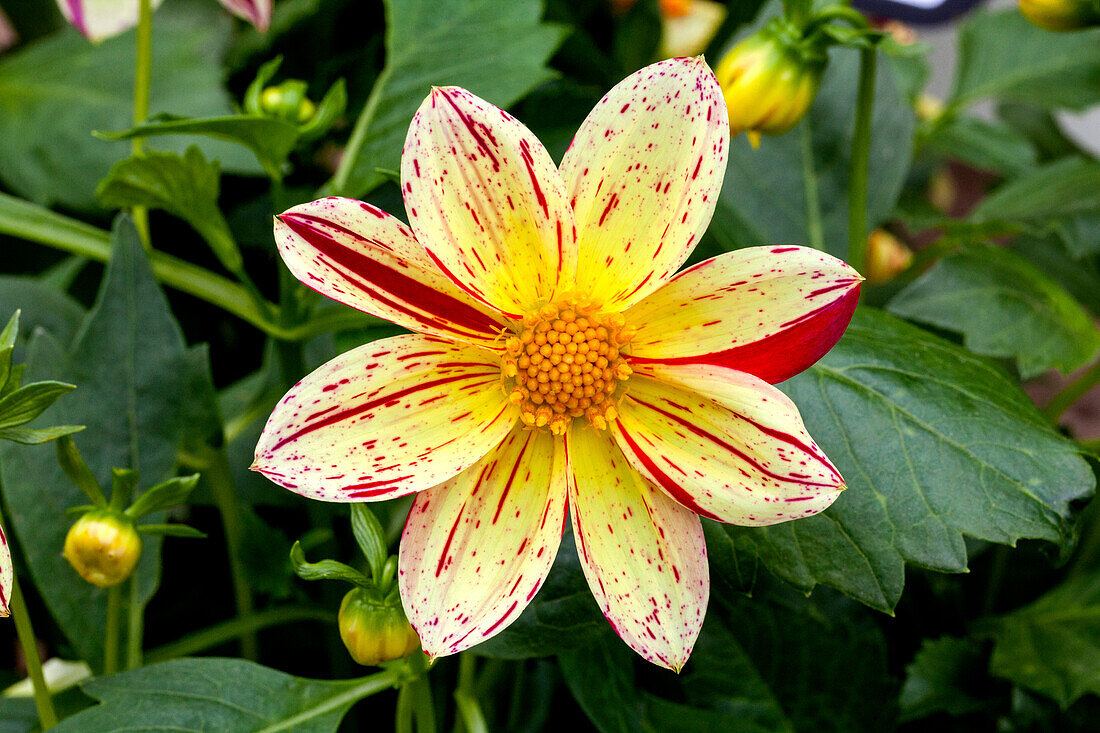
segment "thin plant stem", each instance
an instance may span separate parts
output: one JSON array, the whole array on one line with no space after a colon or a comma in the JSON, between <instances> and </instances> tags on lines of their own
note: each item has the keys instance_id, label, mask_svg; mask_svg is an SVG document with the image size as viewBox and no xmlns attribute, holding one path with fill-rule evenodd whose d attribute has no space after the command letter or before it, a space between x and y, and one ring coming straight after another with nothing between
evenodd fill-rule
<instances>
[{"instance_id":1,"label":"thin plant stem","mask_svg":"<svg viewBox=\"0 0 1100 733\"><path fill-rule=\"evenodd\" d=\"M865 256L867 235L866 211L871 123L876 67L876 49L861 49L857 107L850 165L848 203L848 224L849 232L848 263L856 270L862 270Z\"/></svg>"},{"instance_id":2,"label":"thin plant stem","mask_svg":"<svg viewBox=\"0 0 1100 733\"><path fill-rule=\"evenodd\" d=\"M13 578L10 604L10 609L33 689L35 702L40 725L43 731L57 725L58 720L49 691L44 678L41 661L32 624L17 578Z\"/></svg>"},{"instance_id":3,"label":"thin plant stem","mask_svg":"<svg viewBox=\"0 0 1100 733\"><path fill-rule=\"evenodd\" d=\"M411 687L409 683L405 683L399 687L395 713L395 733L413 733L413 695Z\"/></svg>"},{"instance_id":4,"label":"thin plant stem","mask_svg":"<svg viewBox=\"0 0 1100 733\"><path fill-rule=\"evenodd\" d=\"M146 654L146 661L151 664L185 656L189 656L221 645L248 633L254 633L262 629L274 626L302 621L314 621L325 624L335 623L337 617L330 611L305 607L285 607L265 610L252 615L233 619L190 634L178 640L152 650Z\"/></svg>"},{"instance_id":5,"label":"thin plant stem","mask_svg":"<svg viewBox=\"0 0 1100 733\"><path fill-rule=\"evenodd\" d=\"M134 114L133 121L136 128L148 118L150 101L152 54L152 0L139 0L139 17L137 29L137 42L135 68L134 103ZM135 206L132 212L136 228L143 245L148 252L151 248L147 207ZM139 155L143 150L143 140L136 136L132 141L132 155Z\"/></svg>"},{"instance_id":6,"label":"thin plant stem","mask_svg":"<svg viewBox=\"0 0 1100 733\"><path fill-rule=\"evenodd\" d=\"M410 692L412 698L413 710L417 733L436 733L436 725L434 704L430 685L426 674L422 674L409 682Z\"/></svg>"},{"instance_id":7,"label":"thin plant stem","mask_svg":"<svg viewBox=\"0 0 1100 733\"><path fill-rule=\"evenodd\" d=\"M810 247L820 250L824 250L824 240L817 180L813 157L812 130L810 122L807 117L800 126L800 141L802 161L802 169L806 207L807 229Z\"/></svg>"},{"instance_id":8,"label":"thin plant stem","mask_svg":"<svg viewBox=\"0 0 1100 733\"><path fill-rule=\"evenodd\" d=\"M476 659L472 654L464 653L459 655L459 670L457 687L454 692L454 697L458 713L454 727L455 733L488 733L488 727L477 697L477 691L475 687Z\"/></svg>"},{"instance_id":9,"label":"thin plant stem","mask_svg":"<svg viewBox=\"0 0 1100 733\"><path fill-rule=\"evenodd\" d=\"M144 615L144 608L140 601L140 590L136 575L131 577L129 584L128 622L127 641L126 669L131 670L140 667L143 661Z\"/></svg>"},{"instance_id":10,"label":"thin plant stem","mask_svg":"<svg viewBox=\"0 0 1100 733\"><path fill-rule=\"evenodd\" d=\"M1056 424L1064 413L1068 409L1095 386L1100 383L1100 360L1059 392L1043 409L1043 413L1051 422Z\"/></svg>"},{"instance_id":11,"label":"thin plant stem","mask_svg":"<svg viewBox=\"0 0 1100 733\"><path fill-rule=\"evenodd\" d=\"M105 630L104 675L115 674L119 670L121 606L121 586L117 585L107 589L107 610Z\"/></svg>"}]
</instances>

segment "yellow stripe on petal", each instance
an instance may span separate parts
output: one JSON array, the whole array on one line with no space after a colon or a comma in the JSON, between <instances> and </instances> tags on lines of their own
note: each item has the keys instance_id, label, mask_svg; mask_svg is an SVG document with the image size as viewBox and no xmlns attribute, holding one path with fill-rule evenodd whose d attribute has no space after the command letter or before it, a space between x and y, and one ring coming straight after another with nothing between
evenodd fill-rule
<instances>
[{"instance_id":1,"label":"yellow stripe on petal","mask_svg":"<svg viewBox=\"0 0 1100 733\"><path fill-rule=\"evenodd\" d=\"M783 381L811 366L837 342L850 321L859 297L861 276L843 261L812 248L786 246L746 248L718 256L687 269L623 315L637 330L627 356L634 369L652 363L675 364L706 363L749 372L773 384Z\"/></svg>"},{"instance_id":2,"label":"yellow stripe on petal","mask_svg":"<svg viewBox=\"0 0 1100 733\"><path fill-rule=\"evenodd\" d=\"M457 477L418 495L407 520L400 547L399 580L405 613L419 634L424 651L432 658L461 652L497 634L518 618L543 583L556 556L566 516L566 468L563 442L544 432L533 431L517 426L501 445Z\"/></svg>"},{"instance_id":3,"label":"yellow stripe on petal","mask_svg":"<svg viewBox=\"0 0 1100 733\"><path fill-rule=\"evenodd\" d=\"M489 347L494 346L504 328L504 318L472 300L439 271L407 226L374 206L351 199L332 197L294 207L276 218L275 237L280 253L291 272L307 286L335 300L419 332Z\"/></svg>"},{"instance_id":4,"label":"yellow stripe on petal","mask_svg":"<svg viewBox=\"0 0 1100 733\"><path fill-rule=\"evenodd\" d=\"M504 438L518 419L518 409L506 401L501 389L499 364L491 351L422 335L404 335L365 344L331 360L295 385L274 409L257 445L254 468L278 484L309 498L337 502L384 500L420 491L450 479L476 462Z\"/></svg>"},{"instance_id":5,"label":"yellow stripe on petal","mask_svg":"<svg viewBox=\"0 0 1100 733\"><path fill-rule=\"evenodd\" d=\"M691 253L710 221L723 180L729 144L727 111L721 89L706 62L701 57L664 60L640 70L612 89L586 118L562 161L561 172L575 213L580 254L577 275L577 291L600 301L606 310L620 310L641 299L668 280Z\"/></svg>"},{"instance_id":6,"label":"yellow stripe on petal","mask_svg":"<svg viewBox=\"0 0 1100 733\"><path fill-rule=\"evenodd\" d=\"M435 88L419 109L409 129L401 162L402 193L412 228L439 268L470 296L517 318L549 301L558 293L571 285L577 258L573 214L565 197L564 186L551 158L536 137L512 116L461 88Z\"/></svg>"},{"instance_id":7,"label":"yellow stripe on petal","mask_svg":"<svg viewBox=\"0 0 1100 733\"><path fill-rule=\"evenodd\" d=\"M570 486L570 510L577 547L586 579L600 606L620 637L646 660L677 671L686 663L703 623L709 596L709 577L705 543L699 518L661 492L633 469L607 433L574 423L567 440L569 465L574 479Z\"/></svg>"},{"instance_id":8,"label":"yellow stripe on petal","mask_svg":"<svg viewBox=\"0 0 1100 733\"><path fill-rule=\"evenodd\" d=\"M617 442L633 466L680 503L697 513L723 522L751 526L768 525L816 514L829 506L845 487L841 475L807 433L795 405L780 390L749 374L710 365L653 366L631 377L629 392L620 405L619 420L611 427Z\"/></svg>"}]
</instances>

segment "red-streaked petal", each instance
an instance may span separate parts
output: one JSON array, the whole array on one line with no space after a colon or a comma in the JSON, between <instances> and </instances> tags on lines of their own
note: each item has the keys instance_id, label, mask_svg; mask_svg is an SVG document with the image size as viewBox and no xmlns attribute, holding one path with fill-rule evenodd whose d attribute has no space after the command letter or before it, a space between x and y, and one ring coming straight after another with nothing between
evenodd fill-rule
<instances>
[{"instance_id":1,"label":"red-streaked petal","mask_svg":"<svg viewBox=\"0 0 1100 733\"><path fill-rule=\"evenodd\" d=\"M57 0L57 4L66 20L76 27L78 31L91 41L97 42L119 34L135 26L139 18L139 0ZM154 9L159 6L162 0L153 0L152 5Z\"/></svg>"},{"instance_id":2,"label":"red-streaked petal","mask_svg":"<svg viewBox=\"0 0 1100 733\"><path fill-rule=\"evenodd\" d=\"M845 487L841 475L807 433L795 405L780 390L749 374L710 365L654 366L646 371L654 376L633 375L612 430L620 447L633 466L680 503L695 512L723 522L751 526L768 525L815 514L828 507Z\"/></svg>"},{"instance_id":3,"label":"red-streaked petal","mask_svg":"<svg viewBox=\"0 0 1100 733\"><path fill-rule=\"evenodd\" d=\"M272 0L218 0L228 11L249 22L260 32L266 32L270 24L272 9Z\"/></svg>"},{"instance_id":4,"label":"red-streaked petal","mask_svg":"<svg viewBox=\"0 0 1100 733\"><path fill-rule=\"evenodd\" d=\"M709 579L706 548L699 518L661 492L632 468L608 434L574 420L567 439L569 466L574 481L570 482L570 510L578 552L588 584L615 631L628 645L650 662L678 671L687 661L703 622L709 596Z\"/></svg>"},{"instance_id":5,"label":"red-streaked petal","mask_svg":"<svg viewBox=\"0 0 1100 733\"><path fill-rule=\"evenodd\" d=\"M6 617L10 615L9 607L14 577L10 548L2 527L0 527L0 617Z\"/></svg>"},{"instance_id":6,"label":"red-streaked petal","mask_svg":"<svg viewBox=\"0 0 1100 733\"><path fill-rule=\"evenodd\" d=\"M310 498L333 502L373 501L397 497L435 486L465 470L502 441L519 418L517 408L506 401L501 390L499 362L490 351L432 337L410 334L371 342L333 359L296 384L274 409L258 442L254 468L284 487Z\"/></svg>"},{"instance_id":7,"label":"red-streaked petal","mask_svg":"<svg viewBox=\"0 0 1100 733\"><path fill-rule=\"evenodd\" d=\"M504 328L504 319L465 295L431 263L409 228L394 217L369 204L350 199L332 197L297 206L275 218L275 237L280 253L291 272L306 285L335 300L417 331L485 346L492 346Z\"/></svg>"},{"instance_id":8,"label":"red-streaked petal","mask_svg":"<svg viewBox=\"0 0 1100 733\"><path fill-rule=\"evenodd\" d=\"M461 88L434 88L414 117L407 136L401 164L402 191L411 226L433 260L460 287L476 299L516 318L549 301L563 288L571 285L576 263L575 225L559 173L542 145L526 127L505 112Z\"/></svg>"},{"instance_id":9,"label":"red-streaked petal","mask_svg":"<svg viewBox=\"0 0 1100 733\"><path fill-rule=\"evenodd\" d=\"M623 315L639 332L629 346L629 358L634 368L646 364L711 364L747 372L774 384L784 381L812 365L838 341L850 321L859 297L861 276L843 261L812 248L786 246L746 248L720 255L686 270Z\"/></svg>"},{"instance_id":10,"label":"red-streaked petal","mask_svg":"<svg viewBox=\"0 0 1100 733\"><path fill-rule=\"evenodd\" d=\"M716 78L702 57L672 59L653 64L633 74L610 91L585 120L564 157L560 168L576 217L580 253L577 272L577 291L601 301L605 310L620 310L640 300L670 278L687 258L710 221L720 191L728 154L729 130L725 102Z\"/></svg>"},{"instance_id":11,"label":"red-streaked petal","mask_svg":"<svg viewBox=\"0 0 1100 733\"><path fill-rule=\"evenodd\" d=\"M399 578L402 601L408 617L420 637L424 651L432 657L454 654L469 648L501 632L522 613L544 581L557 553L566 517L566 468L563 442L548 434L517 425L503 443L462 474L417 496L406 523L400 547Z\"/></svg>"}]
</instances>

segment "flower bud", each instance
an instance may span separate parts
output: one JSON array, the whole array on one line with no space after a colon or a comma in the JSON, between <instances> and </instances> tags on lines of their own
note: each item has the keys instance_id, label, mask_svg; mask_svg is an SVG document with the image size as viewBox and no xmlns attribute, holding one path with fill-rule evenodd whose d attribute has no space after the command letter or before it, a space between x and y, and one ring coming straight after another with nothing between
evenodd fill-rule
<instances>
[{"instance_id":1,"label":"flower bud","mask_svg":"<svg viewBox=\"0 0 1100 733\"><path fill-rule=\"evenodd\" d=\"M379 601L365 589L357 587L348 592L342 601L338 616L339 633L352 658L361 665L376 665L382 662L399 659L408 656L420 646L420 641L415 631L407 620L399 602Z\"/></svg>"},{"instance_id":2,"label":"flower bud","mask_svg":"<svg viewBox=\"0 0 1100 733\"><path fill-rule=\"evenodd\" d=\"M1035 26L1052 31L1067 31L1076 30L1100 24L1100 6L1090 0L1019 0L1019 8L1022 15Z\"/></svg>"},{"instance_id":3,"label":"flower bud","mask_svg":"<svg viewBox=\"0 0 1100 733\"><path fill-rule=\"evenodd\" d=\"M107 588L120 584L131 576L140 558L142 546L141 540L133 523L128 517L110 510L97 510L85 514L70 529L65 539L63 555L80 575L87 581L101 588Z\"/></svg>"},{"instance_id":4,"label":"flower bud","mask_svg":"<svg viewBox=\"0 0 1100 733\"><path fill-rule=\"evenodd\" d=\"M747 130L754 145L760 134L778 135L789 131L803 118L814 101L827 60L823 52L798 40L796 33L787 28L782 19L777 19L754 34L744 39L731 49L718 64L715 74L722 88L728 109L731 136Z\"/></svg>"},{"instance_id":5,"label":"flower bud","mask_svg":"<svg viewBox=\"0 0 1100 733\"><path fill-rule=\"evenodd\" d=\"M312 119L317 110L316 106L306 95L306 83L298 80L288 80L281 85L265 88L261 95L261 108L263 113L268 116L278 118L296 124L304 124Z\"/></svg>"},{"instance_id":6,"label":"flower bud","mask_svg":"<svg viewBox=\"0 0 1100 733\"><path fill-rule=\"evenodd\" d=\"M887 282L906 269L912 261L913 255L912 251L899 239L885 230L875 229L869 236L867 244L867 254L863 272L869 284L878 284Z\"/></svg>"}]
</instances>

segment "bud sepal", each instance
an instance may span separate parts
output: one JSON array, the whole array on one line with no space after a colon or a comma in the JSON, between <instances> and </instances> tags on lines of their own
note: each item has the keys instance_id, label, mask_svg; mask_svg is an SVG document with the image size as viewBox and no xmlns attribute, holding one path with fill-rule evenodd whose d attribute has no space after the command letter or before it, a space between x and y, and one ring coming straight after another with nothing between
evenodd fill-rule
<instances>
[{"instance_id":1,"label":"bud sepal","mask_svg":"<svg viewBox=\"0 0 1100 733\"><path fill-rule=\"evenodd\" d=\"M419 637L407 619L395 593L384 599L379 599L378 595L370 590L356 587L344 596L338 615L338 624L340 636L349 653L359 665L374 665L406 657L420 647Z\"/></svg>"}]
</instances>

